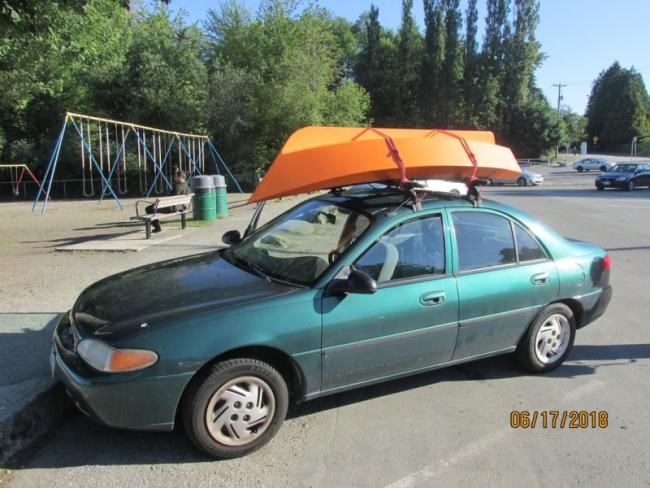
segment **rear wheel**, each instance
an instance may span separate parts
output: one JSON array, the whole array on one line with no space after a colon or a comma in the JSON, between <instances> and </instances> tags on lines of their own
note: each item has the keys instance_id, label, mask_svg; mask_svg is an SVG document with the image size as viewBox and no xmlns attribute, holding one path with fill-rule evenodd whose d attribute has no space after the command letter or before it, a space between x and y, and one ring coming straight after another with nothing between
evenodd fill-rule
<instances>
[{"instance_id":1,"label":"rear wheel","mask_svg":"<svg viewBox=\"0 0 650 488\"><path fill-rule=\"evenodd\" d=\"M522 367L530 372L537 373L552 371L561 365L569 354L574 342L576 327L574 315L570 308L563 304L556 303L545 307L537 316L520 342L515 353L517 360Z\"/></svg>"},{"instance_id":2,"label":"rear wheel","mask_svg":"<svg viewBox=\"0 0 650 488\"><path fill-rule=\"evenodd\" d=\"M252 452L264 445L273 437L280 427L286 415L289 399L287 385L280 373L267 363L255 359L240 358L223 361L215 364L208 373L191 385L186 395L186 401L182 412L185 429L192 442L201 450L216 458L231 458L243 456Z\"/></svg>"},{"instance_id":3,"label":"rear wheel","mask_svg":"<svg viewBox=\"0 0 650 488\"><path fill-rule=\"evenodd\" d=\"M517 184L520 186L527 186L527 182L525 178L520 177L520 178L517 179Z\"/></svg>"},{"instance_id":4,"label":"rear wheel","mask_svg":"<svg viewBox=\"0 0 650 488\"><path fill-rule=\"evenodd\" d=\"M600 167L600 171L602 172L606 172L607 171L607 167L603 165L603 166Z\"/></svg>"}]
</instances>

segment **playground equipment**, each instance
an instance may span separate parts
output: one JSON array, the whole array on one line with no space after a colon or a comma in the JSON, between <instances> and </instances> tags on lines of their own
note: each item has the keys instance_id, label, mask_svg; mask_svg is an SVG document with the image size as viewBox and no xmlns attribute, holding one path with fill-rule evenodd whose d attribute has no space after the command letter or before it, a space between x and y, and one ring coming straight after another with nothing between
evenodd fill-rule
<instances>
[{"instance_id":1,"label":"playground equipment","mask_svg":"<svg viewBox=\"0 0 650 488\"><path fill-rule=\"evenodd\" d=\"M20 192L19 189L21 183L26 172L38 186L40 190L41 184L31 171L27 165L23 163L17 163L15 164L0 164L0 170L5 169L9 170L12 191L15 196L18 196Z\"/></svg>"},{"instance_id":2,"label":"playground equipment","mask_svg":"<svg viewBox=\"0 0 650 488\"><path fill-rule=\"evenodd\" d=\"M240 185L210 140L208 136L171 131L105 118L67 112L43 178L43 183L32 206L32 213L43 196L41 214L45 214L65 134L68 127L72 127L79 141L82 187L82 195L89 198L99 194L98 204L102 203L104 197L110 194L120 208L124 207L118 195L125 195L129 190L127 175L135 171L138 175L138 192L148 197L153 193L160 194L172 189L172 169L175 165L189 177L205 173L206 147L211 156L217 173L221 175L220 166L226 171L239 191L243 193ZM127 151L138 162L130 171L127 165Z\"/></svg>"}]
</instances>

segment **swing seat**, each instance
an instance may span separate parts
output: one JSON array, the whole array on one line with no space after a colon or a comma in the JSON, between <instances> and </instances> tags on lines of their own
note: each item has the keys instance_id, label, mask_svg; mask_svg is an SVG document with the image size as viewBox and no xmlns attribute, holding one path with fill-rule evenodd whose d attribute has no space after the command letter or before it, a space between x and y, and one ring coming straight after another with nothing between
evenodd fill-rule
<instances>
[{"instance_id":1,"label":"swing seat","mask_svg":"<svg viewBox=\"0 0 650 488\"><path fill-rule=\"evenodd\" d=\"M191 209L193 194L188 195L181 195L165 197L161 197L154 200L138 200L136 203L136 216L130 217L130 220L137 220L145 223L145 227L146 239L150 239L152 231L152 220L158 220L171 219L180 216L181 220L181 228L186 229L186 215ZM153 205L151 213L140 212L140 204L147 206ZM184 207L178 211L177 207Z\"/></svg>"}]
</instances>

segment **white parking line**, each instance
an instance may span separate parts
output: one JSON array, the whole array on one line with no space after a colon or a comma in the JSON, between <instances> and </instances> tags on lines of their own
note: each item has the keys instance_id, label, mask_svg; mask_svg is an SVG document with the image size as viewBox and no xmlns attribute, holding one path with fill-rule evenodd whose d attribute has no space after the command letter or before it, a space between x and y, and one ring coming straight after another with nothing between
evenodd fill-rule
<instances>
[{"instance_id":1,"label":"white parking line","mask_svg":"<svg viewBox=\"0 0 650 488\"><path fill-rule=\"evenodd\" d=\"M455 464L468 458L470 458L487 449L494 444L498 442L514 430L507 431L503 429L467 445L461 449L444 458L440 459L432 465L394 482L386 486L386 488L411 488L435 477L437 473L443 469Z\"/></svg>"},{"instance_id":2,"label":"white parking line","mask_svg":"<svg viewBox=\"0 0 650 488\"><path fill-rule=\"evenodd\" d=\"M596 379L594 379L584 384L579 386L575 389L573 391L569 392L562 396L561 401L567 404L572 404L585 396L598 390L604 387L606 383Z\"/></svg>"},{"instance_id":3,"label":"white parking line","mask_svg":"<svg viewBox=\"0 0 650 488\"><path fill-rule=\"evenodd\" d=\"M475 456L515 432L515 429L500 429L482 438L468 444L462 448L445 457L438 460L433 464L400 479L386 486L385 488L411 488L423 484L437 476L439 472L459 462ZM572 404L584 397L606 386L605 382L596 379L592 379L562 396L560 402L567 404Z\"/></svg>"}]
</instances>

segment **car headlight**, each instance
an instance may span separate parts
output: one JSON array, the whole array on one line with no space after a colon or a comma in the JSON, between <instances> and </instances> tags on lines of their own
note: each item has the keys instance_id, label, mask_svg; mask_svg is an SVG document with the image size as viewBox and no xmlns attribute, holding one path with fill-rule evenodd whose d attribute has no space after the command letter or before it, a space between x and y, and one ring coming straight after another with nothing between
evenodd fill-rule
<instances>
[{"instance_id":1,"label":"car headlight","mask_svg":"<svg viewBox=\"0 0 650 488\"><path fill-rule=\"evenodd\" d=\"M77 346L77 351L81 358L96 370L109 373L129 372L144 369L156 363L158 359L158 355L153 351L138 349L117 349L110 346L101 341L94 339L82 339Z\"/></svg>"},{"instance_id":2,"label":"car headlight","mask_svg":"<svg viewBox=\"0 0 650 488\"><path fill-rule=\"evenodd\" d=\"M626 181L627 177L621 176L622 177L618 177L617 176L616 181Z\"/></svg>"}]
</instances>

